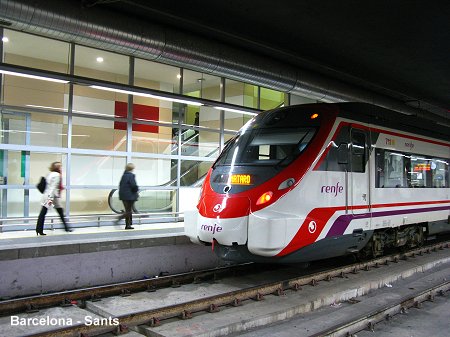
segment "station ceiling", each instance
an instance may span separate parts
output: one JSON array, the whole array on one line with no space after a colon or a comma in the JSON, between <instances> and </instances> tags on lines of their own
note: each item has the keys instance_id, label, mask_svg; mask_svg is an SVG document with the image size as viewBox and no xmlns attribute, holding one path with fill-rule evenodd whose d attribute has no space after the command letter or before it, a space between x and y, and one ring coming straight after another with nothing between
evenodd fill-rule
<instances>
[{"instance_id":1,"label":"station ceiling","mask_svg":"<svg viewBox=\"0 0 450 337\"><path fill-rule=\"evenodd\" d=\"M305 69L395 98L420 109L424 103L444 112L444 117L450 119L450 2L438 1L366 1L288 0L273 1L265 0L182 1L168 0L151 1L145 0L82 0L84 7L106 8L128 16L166 25L253 52Z\"/></svg>"}]
</instances>

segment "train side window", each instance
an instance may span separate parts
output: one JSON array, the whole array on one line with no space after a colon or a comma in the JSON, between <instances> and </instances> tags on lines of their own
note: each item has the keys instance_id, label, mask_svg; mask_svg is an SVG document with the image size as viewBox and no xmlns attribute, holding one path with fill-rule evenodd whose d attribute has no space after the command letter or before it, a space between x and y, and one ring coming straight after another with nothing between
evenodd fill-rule
<instances>
[{"instance_id":1,"label":"train side window","mask_svg":"<svg viewBox=\"0 0 450 337\"><path fill-rule=\"evenodd\" d=\"M366 147L366 137L364 133L352 130L351 138L352 138L351 154L352 172L365 172Z\"/></svg>"},{"instance_id":2,"label":"train side window","mask_svg":"<svg viewBox=\"0 0 450 337\"><path fill-rule=\"evenodd\" d=\"M439 188L448 187L449 182L448 181L448 168L449 164L448 161L447 161L440 159L432 159L430 163L430 167L432 175L432 186L436 188Z\"/></svg>"}]
</instances>

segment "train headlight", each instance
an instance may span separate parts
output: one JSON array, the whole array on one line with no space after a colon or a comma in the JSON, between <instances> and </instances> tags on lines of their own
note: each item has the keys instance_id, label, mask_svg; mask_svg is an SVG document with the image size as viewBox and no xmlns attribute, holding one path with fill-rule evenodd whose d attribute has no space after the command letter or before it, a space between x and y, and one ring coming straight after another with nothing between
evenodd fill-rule
<instances>
[{"instance_id":1,"label":"train headlight","mask_svg":"<svg viewBox=\"0 0 450 337\"><path fill-rule=\"evenodd\" d=\"M264 193L257 199L256 205L260 205L268 202L272 199L273 193L274 192L269 191Z\"/></svg>"}]
</instances>

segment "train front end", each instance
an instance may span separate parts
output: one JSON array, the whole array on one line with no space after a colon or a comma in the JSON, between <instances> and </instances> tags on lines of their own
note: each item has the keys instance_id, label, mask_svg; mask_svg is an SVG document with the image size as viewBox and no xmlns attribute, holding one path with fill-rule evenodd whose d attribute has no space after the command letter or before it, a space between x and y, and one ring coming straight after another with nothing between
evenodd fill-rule
<instances>
[{"instance_id":1,"label":"train front end","mask_svg":"<svg viewBox=\"0 0 450 337\"><path fill-rule=\"evenodd\" d=\"M317 157L326 137L326 130L321 131L321 123L330 119L330 114L325 105L307 105L303 106L289 107L263 112L248 122L226 146L207 174L200 196L196 211L185 212L185 234L195 243L212 245L216 254L224 260L240 262L246 261L265 262L273 259L286 245L286 230L297 231L300 224L302 213L296 200L295 193L291 193L298 185Z\"/></svg>"}]
</instances>

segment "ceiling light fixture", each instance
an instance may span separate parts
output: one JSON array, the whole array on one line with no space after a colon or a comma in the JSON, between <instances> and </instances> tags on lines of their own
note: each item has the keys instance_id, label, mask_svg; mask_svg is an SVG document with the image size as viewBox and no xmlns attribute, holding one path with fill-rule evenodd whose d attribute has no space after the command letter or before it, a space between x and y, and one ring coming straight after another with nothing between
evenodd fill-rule
<instances>
[{"instance_id":1,"label":"ceiling light fixture","mask_svg":"<svg viewBox=\"0 0 450 337\"><path fill-rule=\"evenodd\" d=\"M34 75L22 73L15 72L3 70L0 69L0 73L7 75L29 78L41 80L54 82L59 83L69 83L69 81L67 80L58 79L54 78L47 77Z\"/></svg>"},{"instance_id":2,"label":"ceiling light fixture","mask_svg":"<svg viewBox=\"0 0 450 337\"><path fill-rule=\"evenodd\" d=\"M104 61L103 57L97 57L96 60L98 63L102 63Z\"/></svg>"},{"instance_id":3,"label":"ceiling light fixture","mask_svg":"<svg viewBox=\"0 0 450 337\"><path fill-rule=\"evenodd\" d=\"M9 42L9 38L5 36L2 37L2 42L6 43Z\"/></svg>"}]
</instances>

